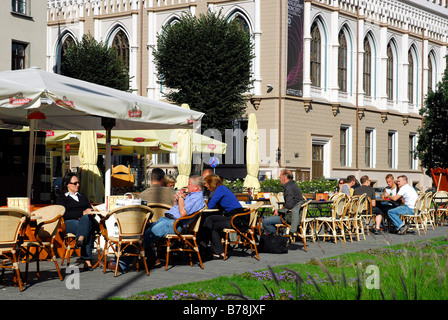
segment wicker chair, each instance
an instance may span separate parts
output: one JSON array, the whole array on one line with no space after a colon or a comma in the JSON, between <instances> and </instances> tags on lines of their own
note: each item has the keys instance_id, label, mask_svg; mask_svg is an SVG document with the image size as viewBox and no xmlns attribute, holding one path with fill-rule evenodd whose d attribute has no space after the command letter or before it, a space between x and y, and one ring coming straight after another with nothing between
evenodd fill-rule
<instances>
[{"instance_id":1,"label":"wicker chair","mask_svg":"<svg viewBox=\"0 0 448 320\"><path fill-rule=\"evenodd\" d=\"M417 198L415 203L414 210L414 214L408 214L400 215L402 220L407 224L409 224L409 230L417 230L418 235L420 235L420 230L422 230L426 235L426 230L424 221L423 220L422 211L424 204L425 193L420 193Z\"/></svg>"},{"instance_id":2,"label":"wicker chair","mask_svg":"<svg viewBox=\"0 0 448 320\"><path fill-rule=\"evenodd\" d=\"M244 247L249 245L253 256L254 252L258 261L259 257L255 237L255 230L257 229L258 213L258 209L262 206L262 202L257 202L257 203L250 205L248 209L245 213L236 214L232 217L231 222L232 228L226 228L222 230L225 235L224 244L224 255L223 259L226 260L229 245L241 245ZM249 224L247 230L243 231L239 230L235 225L235 219L247 215L249 216ZM232 241L230 239L230 234L236 234L236 240Z\"/></svg>"},{"instance_id":3,"label":"wicker chair","mask_svg":"<svg viewBox=\"0 0 448 320\"><path fill-rule=\"evenodd\" d=\"M336 244L338 236L345 242L346 242L344 230L344 223L348 223L345 218L346 211L345 209L348 198L346 195L341 193L341 195L337 197L333 198L333 202L331 210L331 216L325 217L316 217L314 222L316 225L316 236L323 237L324 242L327 237L335 239L334 240ZM321 231L322 229L324 229L322 234Z\"/></svg>"},{"instance_id":4,"label":"wicker chair","mask_svg":"<svg viewBox=\"0 0 448 320\"><path fill-rule=\"evenodd\" d=\"M149 203L146 205L152 209L154 213L151 219L151 222L155 222L159 220L160 218L164 216L165 212L169 210L172 206L166 204L160 203Z\"/></svg>"},{"instance_id":5,"label":"wicker chair","mask_svg":"<svg viewBox=\"0 0 448 320\"><path fill-rule=\"evenodd\" d=\"M290 234L290 225L285 220L283 216L280 216L281 224L276 225L278 235L281 228L287 229L283 236L291 237L291 238L295 238L296 236L301 238L304 246L304 250L307 251L306 240L307 237L311 237L314 243L315 241L315 237L313 224L315 219L307 217L308 207L310 200L300 206L302 209L301 220L298 227L298 233ZM296 239L292 239L293 242Z\"/></svg>"},{"instance_id":6,"label":"wicker chair","mask_svg":"<svg viewBox=\"0 0 448 320\"><path fill-rule=\"evenodd\" d=\"M200 226L201 218L202 213L205 207L200 210L190 215L178 218L174 223L173 228L174 234L167 234L165 238L166 242L166 263L165 270L169 269L168 268L170 255L171 252L188 252L190 261L190 266L193 266L192 253L196 252L199 262L201 268L204 268L198 246L196 236ZM188 225L180 232L177 231L179 224L188 219L192 219Z\"/></svg>"},{"instance_id":7,"label":"wicker chair","mask_svg":"<svg viewBox=\"0 0 448 320\"><path fill-rule=\"evenodd\" d=\"M364 240L366 240L365 235L364 229L364 225L362 219L362 213L364 208L367 207L368 200L367 199L367 194L363 194L359 196L358 203L356 207L356 211L354 211L352 216L351 218L353 222L352 221L352 225L353 231L354 231L357 238L357 241L360 241L360 235L362 235Z\"/></svg>"},{"instance_id":8,"label":"wicker chair","mask_svg":"<svg viewBox=\"0 0 448 320\"><path fill-rule=\"evenodd\" d=\"M425 229L427 229L428 225L432 227L432 230L435 230L435 217L434 212L431 208L433 193L429 191L425 193L425 198L424 196L421 212L422 210L422 215L424 223Z\"/></svg>"},{"instance_id":9,"label":"wicker chair","mask_svg":"<svg viewBox=\"0 0 448 320\"><path fill-rule=\"evenodd\" d=\"M448 192L446 191L438 191L436 192L435 192L432 198L432 202L434 203L435 207L436 208L431 208L430 210L434 217L437 225L439 224L444 225L444 224L448 217L447 212L448 214L448 207L446 203L447 203L448 197Z\"/></svg>"},{"instance_id":10,"label":"wicker chair","mask_svg":"<svg viewBox=\"0 0 448 320\"><path fill-rule=\"evenodd\" d=\"M143 236L146 224L151 218L153 214L153 210L149 207L141 205L129 205L115 208L108 213L100 222L100 230L106 241L104 249L106 251L111 248L116 258L116 268L113 276L117 276L119 265L119 259L123 256L135 256L142 260L146 271L146 274L149 275L149 270L147 265L143 243ZM118 224L119 233L117 238L108 232L105 222L112 215L114 216ZM107 263L107 255L104 255L104 268L103 272L106 273ZM139 264L137 259L137 271L139 271ZM137 253L132 249L132 248L136 249Z\"/></svg>"},{"instance_id":11,"label":"wicker chair","mask_svg":"<svg viewBox=\"0 0 448 320\"><path fill-rule=\"evenodd\" d=\"M63 279L56 257L54 249L55 247L55 239L61 229L61 221L63 220L63 216L65 212L65 208L60 205L50 205L34 211L33 213L36 217L37 226L35 230L34 237L26 240L22 243L22 247L26 252L26 263L25 280L27 277L29 266L30 256L32 256L36 262L37 272L38 279L40 277L39 262L42 259L40 253L44 250L47 254L46 260L50 260L54 262L60 280L62 281ZM31 255L30 248L35 248L35 253Z\"/></svg>"},{"instance_id":12,"label":"wicker chair","mask_svg":"<svg viewBox=\"0 0 448 320\"><path fill-rule=\"evenodd\" d=\"M5 269L12 269L15 273L15 281L17 283L21 292L23 289L23 283L19 268L20 254L20 248L22 240L23 232L26 223L30 216L26 211L15 208L0 208L0 258L3 262L0 266L2 268L1 281L4 276ZM8 261L11 265L5 263Z\"/></svg>"},{"instance_id":13,"label":"wicker chair","mask_svg":"<svg viewBox=\"0 0 448 320\"><path fill-rule=\"evenodd\" d=\"M374 226L375 224L375 220L373 213L372 199L370 197L366 197L366 201L363 202L362 207L360 207L359 217L360 217L362 222L365 227L366 230L368 235L370 234L370 225L372 221Z\"/></svg>"}]
</instances>

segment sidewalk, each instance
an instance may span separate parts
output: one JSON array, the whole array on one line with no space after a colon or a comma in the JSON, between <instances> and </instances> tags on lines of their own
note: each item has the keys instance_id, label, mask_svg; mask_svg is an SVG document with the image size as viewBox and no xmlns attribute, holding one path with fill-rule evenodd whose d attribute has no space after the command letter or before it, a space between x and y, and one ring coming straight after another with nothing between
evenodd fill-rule
<instances>
[{"instance_id":1,"label":"sidewalk","mask_svg":"<svg viewBox=\"0 0 448 320\"><path fill-rule=\"evenodd\" d=\"M93 271L79 273L79 289L68 289L66 285L74 285L72 274L66 274L67 267L64 265L60 270L65 277L64 281L59 281L53 262L40 262L41 276L40 280L35 279L36 263L30 263L29 283L22 293L17 287L12 286L12 274L10 270L5 271L5 279L0 285L0 300L47 300L51 299L64 300L95 300L116 297L127 297L148 290L170 286L183 283L200 281L222 276L237 274L250 270L258 270L273 266L294 263L304 263L315 257L324 258L371 248L425 240L448 235L448 226L438 226L435 230L429 229L426 235L417 236L417 234L409 233L403 236L386 233L379 236L366 235L366 240L343 243L338 241L338 243L320 241L315 243L307 241L308 252L303 251L301 242L296 242L291 245L287 254L272 254L260 253L260 262L246 254L240 254L237 248L227 261L205 261L203 271L197 264L192 267L184 260L174 260L175 264L165 271L164 267L150 270L150 276L146 276L144 270L137 273L132 269L128 272L114 277L112 270L103 275L102 269L98 268ZM20 269L24 270L25 265L21 264Z\"/></svg>"}]
</instances>

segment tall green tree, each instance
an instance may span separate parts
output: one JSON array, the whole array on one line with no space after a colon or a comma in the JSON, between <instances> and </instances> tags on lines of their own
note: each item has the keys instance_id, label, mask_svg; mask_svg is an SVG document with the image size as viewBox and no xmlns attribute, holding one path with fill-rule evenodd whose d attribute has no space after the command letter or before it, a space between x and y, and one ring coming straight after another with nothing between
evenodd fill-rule
<instances>
[{"instance_id":1,"label":"tall green tree","mask_svg":"<svg viewBox=\"0 0 448 320\"><path fill-rule=\"evenodd\" d=\"M102 42L98 42L89 34L85 34L80 42L74 43L65 51L63 61L61 65L61 74L70 77L86 81L105 86L124 91L129 90L129 83L130 79L124 62L117 54L116 50L112 47L108 47Z\"/></svg>"},{"instance_id":2,"label":"tall green tree","mask_svg":"<svg viewBox=\"0 0 448 320\"><path fill-rule=\"evenodd\" d=\"M157 49L154 53L155 63L159 76L164 86L170 89L166 97L177 104L188 103L191 109L206 113L202 122L202 129L215 128L222 131L226 128L230 128L233 120L242 116L245 111L249 91L252 85L251 74L251 62L253 58L253 47L249 33L244 30L237 20L228 21L219 13L210 12L202 14L197 17L187 14L183 15L180 21L166 26L157 37Z\"/></svg>"},{"instance_id":3,"label":"tall green tree","mask_svg":"<svg viewBox=\"0 0 448 320\"><path fill-rule=\"evenodd\" d=\"M423 122L422 126L418 131L419 135L417 149L417 154L421 161L423 167L426 168L426 174L431 175L430 169L438 167L448 168L448 131L447 127L448 123L448 66L446 67L442 81L438 83L436 90L428 92L424 107L421 108L420 113L423 117ZM448 55L446 59L448 63Z\"/></svg>"}]
</instances>

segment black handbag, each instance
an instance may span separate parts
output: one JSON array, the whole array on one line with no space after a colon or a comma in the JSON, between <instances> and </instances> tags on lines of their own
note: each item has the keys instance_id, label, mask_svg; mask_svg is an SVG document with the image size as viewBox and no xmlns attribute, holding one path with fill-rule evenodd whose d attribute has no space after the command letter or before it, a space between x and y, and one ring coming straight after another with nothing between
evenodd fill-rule
<instances>
[{"instance_id":1,"label":"black handbag","mask_svg":"<svg viewBox=\"0 0 448 320\"><path fill-rule=\"evenodd\" d=\"M274 253L278 254L287 253L288 251L288 238L286 237L280 236L276 234L261 234L258 248L260 252L269 253Z\"/></svg>"}]
</instances>

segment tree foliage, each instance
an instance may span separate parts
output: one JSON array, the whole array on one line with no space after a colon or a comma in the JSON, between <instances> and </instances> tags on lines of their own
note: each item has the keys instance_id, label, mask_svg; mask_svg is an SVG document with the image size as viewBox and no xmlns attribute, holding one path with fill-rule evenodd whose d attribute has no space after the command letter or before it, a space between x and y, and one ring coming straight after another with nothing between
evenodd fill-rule
<instances>
[{"instance_id":1,"label":"tree foliage","mask_svg":"<svg viewBox=\"0 0 448 320\"><path fill-rule=\"evenodd\" d=\"M89 34L85 34L80 42L72 44L65 52L63 61L61 65L61 73L66 76L86 81L105 86L124 91L129 90L129 77L127 69L124 62L117 54L116 50L112 47L108 47L102 42L98 42Z\"/></svg>"},{"instance_id":2,"label":"tree foliage","mask_svg":"<svg viewBox=\"0 0 448 320\"><path fill-rule=\"evenodd\" d=\"M448 132L447 128L448 120L448 66L446 67L442 81L438 83L436 90L428 92L424 107L421 108L420 113L423 117L423 125L418 131L419 135L417 149L417 154L421 161L423 167L427 169L426 174L430 175L430 169L438 167L448 168ZM448 55L446 59L448 60Z\"/></svg>"},{"instance_id":3,"label":"tree foliage","mask_svg":"<svg viewBox=\"0 0 448 320\"><path fill-rule=\"evenodd\" d=\"M155 63L159 77L164 85L171 90L165 97L177 104L187 103L192 109L206 113L202 122L203 129L213 128L223 130L230 127L233 120L241 117L245 110L249 91L252 85L251 74L251 61L253 57L253 46L248 33L244 31L238 21L228 21L218 13L209 12L196 17L185 13L178 22L167 25L157 37L157 49L154 53Z\"/></svg>"}]
</instances>

